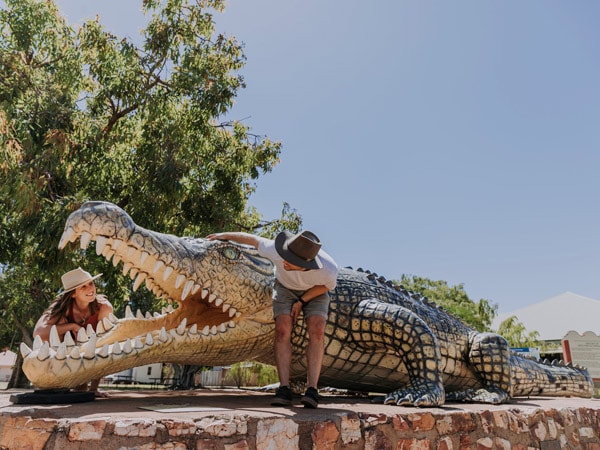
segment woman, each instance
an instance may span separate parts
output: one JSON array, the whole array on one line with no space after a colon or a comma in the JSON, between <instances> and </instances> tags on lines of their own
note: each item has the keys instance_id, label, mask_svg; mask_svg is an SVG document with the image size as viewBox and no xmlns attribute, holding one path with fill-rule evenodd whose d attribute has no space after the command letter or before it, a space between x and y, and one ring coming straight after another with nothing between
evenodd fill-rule
<instances>
[{"instance_id":1,"label":"woman","mask_svg":"<svg viewBox=\"0 0 600 450\"><path fill-rule=\"evenodd\" d=\"M97 294L94 280L103 274L93 276L79 267L64 274L61 278L63 289L56 297L52 303L36 323L33 333L33 337L40 336L41 340L49 341L51 327L55 325L62 341L66 333L70 332L75 340L80 327L85 329L89 325L96 329L98 323L109 316L113 311L112 305L104 295ZM90 384L89 390L94 392L96 397L106 397L106 394L98 390L99 380L93 380ZM76 390L86 390L88 385L81 385Z\"/></svg>"}]
</instances>

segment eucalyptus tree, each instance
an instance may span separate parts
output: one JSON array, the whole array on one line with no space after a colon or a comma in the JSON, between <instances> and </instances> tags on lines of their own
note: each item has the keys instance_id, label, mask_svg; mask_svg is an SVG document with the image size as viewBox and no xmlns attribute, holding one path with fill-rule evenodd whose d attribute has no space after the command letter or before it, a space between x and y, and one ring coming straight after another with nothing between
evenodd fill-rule
<instances>
[{"instance_id":1,"label":"eucalyptus tree","mask_svg":"<svg viewBox=\"0 0 600 450\"><path fill-rule=\"evenodd\" d=\"M401 279L395 282L402 285L407 289L417 292L427 297L453 314L458 317L478 331L491 331L491 325L493 320L497 313L498 306L490 303L487 299L480 299L476 302L468 297L463 284L453 286L449 286L447 282L443 280L431 280L430 278L402 274Z\"/></svg>"},{"instance_id":2,"label":"eucalyptus tree","mask_svg":"<svg viewBox=\"0 0 600 450\"><path fill-rule=\"evenodd\" d=\"M281 148L280 143L253 133L249 125L226 118L240 89L246 87L241 72L245 62L242 44L233 37L215 33L214 17L224 9L223 0L144 0L139 2L147 21L138 44L108 32L97 17L76 28L69 25L51 0L6 0L0 14L0 268L0 324L2 344L16 336L28 343L32 326L60 286L60 274L80 264L91 272L104 272L99 290L107 294L121 314L127 301L140 304L149 300L149 292L131 292L126 279L92 250L57 252L57 246L66 217L86 200L108 200L124 208L138 224L165 233L202 236L217 229L255 230L263 225L259 213L247 205L258 177L271 171L278 162ZM300 217L286 205L281 218L269 225L276 228L279 220L292 227L299 225Z\"/></svg>"}]
</instances>

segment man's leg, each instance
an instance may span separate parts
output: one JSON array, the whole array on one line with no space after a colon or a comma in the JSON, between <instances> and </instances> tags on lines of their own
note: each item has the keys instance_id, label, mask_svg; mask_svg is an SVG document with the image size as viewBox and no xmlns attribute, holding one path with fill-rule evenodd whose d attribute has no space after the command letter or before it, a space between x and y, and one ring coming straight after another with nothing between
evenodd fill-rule
<instances>
[{"instance_id":1,"label":"man's leg","mask_svg":"<svg viewBox=\"0 0 600 450\"><path fill-rule=\"evenodd\" d=\"M307 389L301 400L305 407L310 408L318 408L318 391L317 387L321 369L324 352L324 333L326 320L323 316L317 315L312 315L306 318L308 330L308 345L306 353L307 365Z\"/></svg>"},{"instance_id":2,"label":"man's leg","mask_svg":"<svg viewBox=\"0 0 600 450\"><path fill-rule=\"evenodd\" d=\"M275 346L276 365L281 386L289 386L290 369L292 356L291 337L292 326L291 315L281 314L276 317L275 322L276 327Z\"/></svg>"},{"instance_id":3,"label":"man's leg","mask_svg":"<svg viewBox=\"0 0 600 450\"><path fill-rule=\"evenodd\" d=\"M324 336L326 320L323 316L317 315L312 315L307 318L308 333L309 335L306 359L307 357L307 387L312 387L317 388L324 354Z\"/></svg>"}]
</instances>

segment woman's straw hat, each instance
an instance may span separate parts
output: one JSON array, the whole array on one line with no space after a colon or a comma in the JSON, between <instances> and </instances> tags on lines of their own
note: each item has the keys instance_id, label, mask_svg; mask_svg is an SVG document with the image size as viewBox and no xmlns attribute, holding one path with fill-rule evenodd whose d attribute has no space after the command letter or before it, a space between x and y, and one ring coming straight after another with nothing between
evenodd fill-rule
<instances>
[{"instance_id":1,"label":"woman's straw hat","mask_svg":"<svg viewBox=\"0 0 600 450\"><path fill-rule=\"evenodd\" d=\"M63 293L69 292L76 289L81 286L103 275L100 274L93 276L88 272L84 270L80 267L79 268L70 271L62 275L61 279L63 286Z\"/></svg>"}]
</instances>

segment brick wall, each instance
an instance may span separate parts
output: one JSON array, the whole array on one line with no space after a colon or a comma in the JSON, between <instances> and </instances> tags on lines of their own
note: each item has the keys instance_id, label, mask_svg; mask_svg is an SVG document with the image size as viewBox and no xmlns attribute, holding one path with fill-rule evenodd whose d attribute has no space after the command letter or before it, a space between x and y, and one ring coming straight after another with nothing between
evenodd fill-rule
<instances>
[{"instance_id":1,"label":"brick wall","mask_svg":"<svg viewBox=\"0 0 600 450\"><path fill-rule=\"evenodd\" d=\"M358 413L332 413L327 420L297 420L293 417L251 417L244 415L218 415L196 419L123 419L107 417L84 420L73 418L65 419L37 418L3 413L0 418L0 449L21 450L63 450L96 448L100 449L177 450L193 449L198 450L269 450L301 449L330 450L338 449L407 450L491 450L566 449L600 450L600 409L580 408L548 409L531 409L524 412L518 409L491 409L476 412L452 411L453 407L444 407L439 412L419 411L394 415Z\"/></svg>"}]
</instances>

